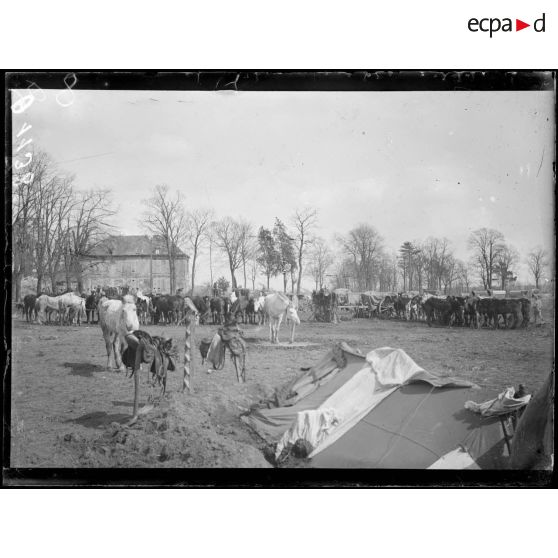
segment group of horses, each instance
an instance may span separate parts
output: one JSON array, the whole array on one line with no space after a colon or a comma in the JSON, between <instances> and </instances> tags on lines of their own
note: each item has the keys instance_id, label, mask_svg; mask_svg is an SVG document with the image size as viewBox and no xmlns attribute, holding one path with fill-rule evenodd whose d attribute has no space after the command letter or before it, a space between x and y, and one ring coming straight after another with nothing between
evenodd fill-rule
<instances>
[{"instance_id":1,"label":"group of horses","mask_svg":"<svg viewBox=\"0 0 558 558\"><path fill-rule=\"evenodd\" d=\"M430 327L434 324L449 326L459 326L475 328L508 328L527 327L530 321L531 303L529 299L525 297L515 299L507 298L480 297L473 292L466 296L439 296L428 294L410 296L403 293L386 296L379 305L380 309L389 316L407 320L424 320Z\"/></svg>"},{"instance_id":2,"label":"group of horses","mask_svg":"<svg viewBox=\"0 0 558 558\"><path fill-rule=\"evenodd\" d=\"M54 297L44 293L37 295L26 295L21 303L16 304L28 322L36 321L43 324L55 322L60 325L69 324L81 324L82 319L86 318L86 302L85 298L72 292L68 292ZM53 316L57 316L55 320Z\"/></svg>"},{"instance_id":3,"label":"group of horses","mask_svg":"<svg viewBox=\"0 0 558 558\"><path fill-rule=\"evenodd\" d=\"M103 299L123 301L125 297L133 303L139 325L180 325L188 312L192 312L200 324L220 325L232 319L243 324L262 325L268 323L270 328L270 342L278 343L278 331L284 316L292 324L291 341L294 341L294 326L301 323L297 313L296 297L292 300L282 293L254 294L247 290L237 289L227 296L197 296L191 297L179 295L145 295L140 291L122 296L111 292L109 296L99 288L88 295L69 292L54 297L47 294L33 295L26 295L18 306L28 322L65 324L98 323L100 319L99 303Z\"/></svg>"}]
</instances>

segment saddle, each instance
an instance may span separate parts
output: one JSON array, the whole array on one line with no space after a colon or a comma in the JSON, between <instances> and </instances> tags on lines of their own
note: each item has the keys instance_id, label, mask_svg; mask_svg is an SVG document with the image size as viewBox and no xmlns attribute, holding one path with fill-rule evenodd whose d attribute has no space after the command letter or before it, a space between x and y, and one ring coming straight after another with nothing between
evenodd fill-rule
<instances>
[{"instance_id":1,"label":"saddle","mask_svg":"<svg viewBox=\"0 0 558 558\"><path fill-rule=\"evenodd\" d=\"M218 329L218 333L224 345L229 348L230 351L233 355L238 356L244 355L246 351L246 344L242 337L242 332L234 320L231 322L226 324L221 328Z\"/></svg>"},{"instance_id":2,"label":"saddle","mask_svg":"<svg viewBox=\"0 0 558 558\"><path fill-rule=\"evenodd\" d=\"M176 365L177 352L172 340L157 336L152 336L146 332L141 330L137 330L125 336L128 346L121 357L126 367L131 369L130 378L140 369L141 364L148 364L152 377L153 382L157 381L159 385L165 386L167 371L175 371Z\"/></svg>"}]
</instances>

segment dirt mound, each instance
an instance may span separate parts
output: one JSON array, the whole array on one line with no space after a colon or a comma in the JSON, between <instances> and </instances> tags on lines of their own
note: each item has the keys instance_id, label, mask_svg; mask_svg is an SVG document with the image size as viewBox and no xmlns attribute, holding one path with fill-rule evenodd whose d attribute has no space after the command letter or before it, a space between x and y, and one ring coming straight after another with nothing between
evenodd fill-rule
<instances>
[{"instance_id":1,"label":"dirt mound","mask_svg":"<svg viewBox=\"0 0 558 558\"><path fill-rule=\"evenodd\" d=\"M176 401L172 398L141 419L131 427L115 422L106 427L98 438L86 438L75 432L67 433L59 439L69 462L66 466L83 467L170 467L176 468L191 467L197 468L242 467L256 468L271 467L259 450L251 445L223 436L212 427L210 417L204 417L195 425L185 423L176 406Z\"/></svg>"}]
</instances>

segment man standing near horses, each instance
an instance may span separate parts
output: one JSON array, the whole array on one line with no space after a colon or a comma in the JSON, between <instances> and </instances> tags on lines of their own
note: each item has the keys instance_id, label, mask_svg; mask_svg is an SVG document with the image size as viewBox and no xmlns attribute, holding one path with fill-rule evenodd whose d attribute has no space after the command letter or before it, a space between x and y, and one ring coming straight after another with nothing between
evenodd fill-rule
<instances>
[{"instance_id":1,"label":"man standing near horses","mask_svg":"<svg viewBox=\"0 0 558 558\"><path fill-rule=\"evenodd\" d=\"M534 315L534 320L535 326L544 324L544 321L542 317L542 301L539 293L532 293L532 304Z\"/></svg>"}]
</instances>

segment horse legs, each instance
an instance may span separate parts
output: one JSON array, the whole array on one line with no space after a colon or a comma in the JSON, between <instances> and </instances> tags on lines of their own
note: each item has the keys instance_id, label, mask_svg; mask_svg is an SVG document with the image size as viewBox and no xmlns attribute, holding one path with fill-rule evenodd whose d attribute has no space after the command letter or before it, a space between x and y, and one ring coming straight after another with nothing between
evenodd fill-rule
<instances>
[{"instance_id":1,"label":"horse legs","mask_svg":"<svg viewBox=\"0 0 558 558\"><path fill-rule=\"evenodd\" d=\"M117 333L114 340L113 345L115 360L116 367L121 371L125 372L126 368L122 361L121 354L122 343L119 335Z\"/></svg>"},{"instance_id":2,"label":"horse legs","mask_svg":"<svg viewBox=\"0 0 558 558\"><path fill-rule=\"evenodd\" d=\"M111 369L110 363L111 365L111 356L113 348L113 344L112 335L107 332L103 331L103 333L105 341L107 356L107 363L106 367L108 371L109 370Z\"/></svg>"}]
</instances>

